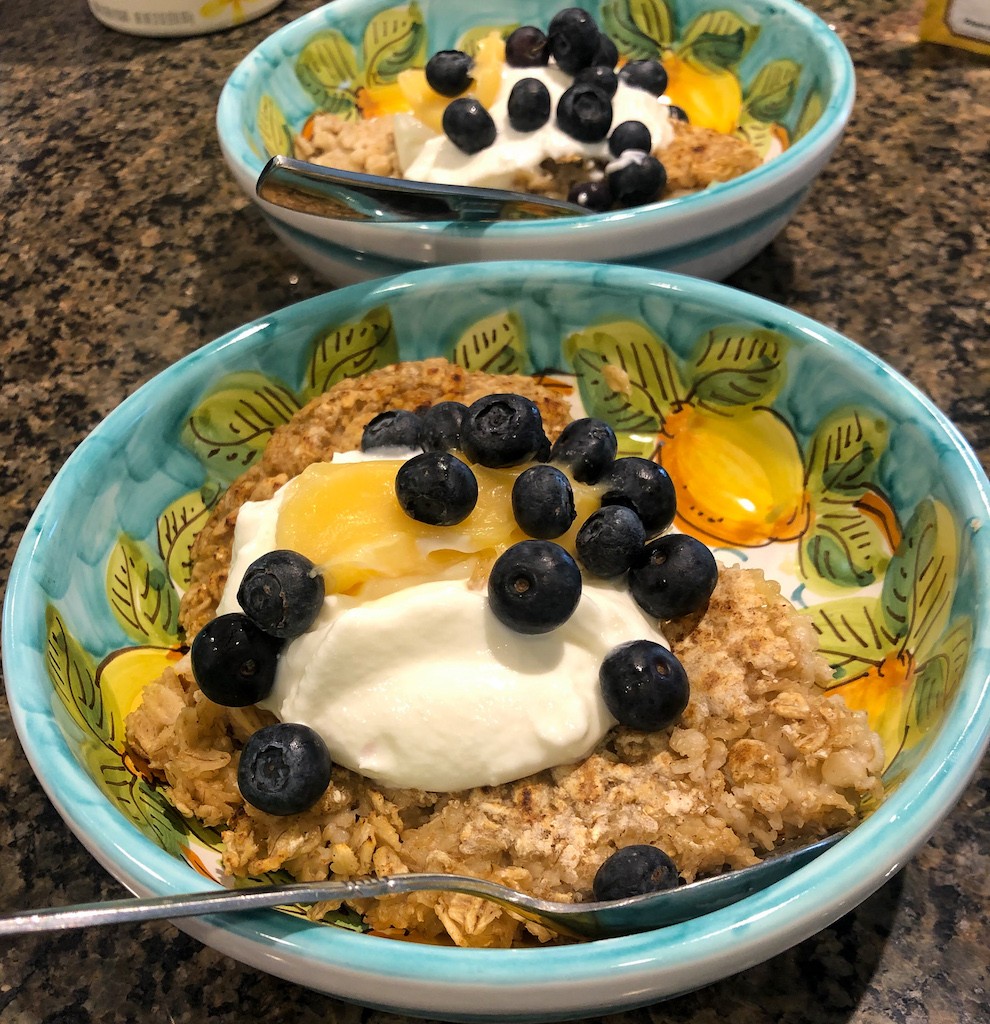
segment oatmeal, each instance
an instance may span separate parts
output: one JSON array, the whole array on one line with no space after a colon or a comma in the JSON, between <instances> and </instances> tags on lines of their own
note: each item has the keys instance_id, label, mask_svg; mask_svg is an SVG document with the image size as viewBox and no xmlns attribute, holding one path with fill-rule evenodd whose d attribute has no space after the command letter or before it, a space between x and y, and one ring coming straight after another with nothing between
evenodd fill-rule
<instances>
[{"instance_id":1,"label":"oatmeal","mask_svg":"<svg viewBox=\"0 0 990 1024\"><path fill-rule=\"evenodd\" d=\"M864 717L819 688L830 676L811 628L759 571L723 567L706 609L662 626L690 681L690 700L674 726L646 732L620 725L608 730L588 756L504 783L448 792L386 787L336 764L325 794L310 809L291 815L269 815L244 801L237 785L237 765L245 742L276 716L257 707L224 708L203 696L186 658L146 689L142 703L128 719L128 744L160 779L177 809L223 830L225 870L242 877L283 868L302 880L422 871L464 873L500 881L548 899L588 899L595 871L617 848L635 843L655 845L673 857L684 880L748 865L783 839L815 837L851 823L862 800L878 793L882 752ZM470 402L487 392L523 392L539 405L548 435L554 439L571 418L564 398L529 378L468 373L439 359L387 368L339 385L313 401L274 436L259 464L232 485L193 547L193 584L183 599L181 619L190 638L213 617L226 587L238 511L245 502L268 497L311 464L359 447L364 426L382 408L420 409L447 400ZM359 903L368 926L377 932L487 947L550 937L544 930L470 897L424 893Z\"/></svg>"},{"instance_id":2,"label":"oatmeal","mask_svg":"<svg viewBox=\"0 0 990 1024\"><path fill-rule=\"evenodd\" d=\"M363 97L364 119L354 122L328 112L315 114L294 141L297 158L353 171L440 183L512 189L575 202L593 212L636 205L703 188L753 170L762 160L749 142L732 134L737 113L715 110L719 131L708 124L689 123L687 113L665 94L669 76L660 60L632 60L619 64L617 51L586 12L573 7L554 17L546 34L533 25L514 30L504 42L496 31L479 41L474 55L450 49L435 54L424 68L401 71L395 84L368 89Z\"/></svg>"}]
</instances>

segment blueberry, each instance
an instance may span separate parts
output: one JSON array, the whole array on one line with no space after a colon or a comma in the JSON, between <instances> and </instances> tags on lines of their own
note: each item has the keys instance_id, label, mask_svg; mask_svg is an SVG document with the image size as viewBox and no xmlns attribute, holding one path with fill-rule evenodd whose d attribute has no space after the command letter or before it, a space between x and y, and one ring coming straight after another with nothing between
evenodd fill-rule
<instances>
[{"instance_id":1,"label":"blueberry","mask_svg":"<svg viewBox=\"0 0 990 1024\"><path fill-rule=\"evenodd\" d=\"M535 462L545 463L549 461L551 448L551 443L543 432L538 440L532 458Z\"/></svg>"},{"instance_id":2,"label":"blueberry","mask_svg":"<svg viewBox=\"0 0 990 1024\"><path fill-rule=\"evenodd\" d=\"M471 73L474 63L473 58L460 50L444 50L436 53L428 61L425 70L426 81L434 91L446 97L455 97L464 92L471 82Z\"/></svg>"},{"instance_id":3,"label":"blueberry","mask_svg":"<svg viewBox=\"0 0 990 1024\"><path fill-rule=\"evenodd\" d=\"M605 34L601 33L599 37L598 47L592 60L593 65L605 66L614 69L618 61L619 57L618 51L614 42Z\"/></svg>"},{"instance_id":4,"label":"blueberry","mask_svg":"<svg viewBox=\"0 0 990 1024\"><path fill-rule=\"evenodd\" d=\"M645 546L638 555L630 569L630 590L637 603L649 614L664 620L682 617L705 607L718 581L718 567L714 557L706 545L692 537L679 534L670 534L658 538Z\"/></svg>"},{"instance_id":5,"label":"blueberry","mask_svg":"<svg viewBox=\"0 0 990 1024\"><path fill-rule=\"evenodd\" d=\"M679 121L685 123L689 123L689 118L687 112L681 107L674 104L667 105L668 115L671 120Z\"/></svg>"},{"instance_id":6,"label":"blueberry","mask_svg":"<svg viewBox=\"0 0 990 1024\"><path fill-rule=\"evenodd\" d=\"M620 206L627 207L638 205L657 200L667 181L667 171L657 158L647 153L629 149L616 161L616 165L607 171L607 178L611 192Z\"/></svg>"},{"instance_id":7,"label":"blueberry","mask_svg":"<svg viewBox=\"0 0 990 1024\"><path fill-rule=\"evenodd\" d=\"M290 815L308 810L318 801L330 784L332 767L331 757L323 738L312 729L302 724L279 722L259 729L250 736L241 754L237 771L238 786L245 801L264 812L273 815Z\"/></svg>"},{"instance_id":8,"label":"blueberry","mask_svg":"<svg viewBox=\"0 0 990 1024\"><path fill-rule=\"evenodd\" d=\"M620 724L640 731L654 731L666 728L678 720L687 706L689 699L689 686L686 673L676 656L661 644L648 640L635 640L618 645L607 654L600 667L599 678L603 700L609 711Z\"/></svg>"},{"instance_id":9,"label":"blueberry","mask_svg":"<svg viewBox=\"0 0 990 1024\"><path fill-rule=\"evenodd\" d=\"M474 472L463 462L448 452L434 451L418 455L402 464L396 474L395 485L396 496L404 512L413 519L434 526L450 526L461 522L473 511L478 499L478 485Z\"/></svg>"},{"instance_id":10,"label":"blueberry","mask_svg":"<svg viewBox=\"0 0 990 1024\"><path fill-rule=\"evenodd\" d=\"M668 473L656 463L639 457L618 458L603 478L605 488L601 500L602 506L618 504L630 508L637 513L649 537L668 528L672 524L676 508L676 492Z\"/></svg>"},{"instance_id":11,"label":"blueberry","mask_svg":"<svg viewBox=\"0 0 990 1024\"><path fill-rule=\"evenodd\" d=\"M453 100L445 109L442 116L443 130L457 148L468 154L474 154L492 145L497 135L495 124L489 113L481 103L469 96Z\"/></svg>"},{"instance_id":12,"label":"blueberry","mask_svg":"<svg viewBox=\"0 0 990 1024\"><path fill-rule=\"evenodd\" d=\"M598 213L607 211L612 206L612 197L606 181L589 181L576 183L570 188L568 196L569 201L585 208L591 212Z\"/></svg>"},{"instance_id":13,"label":"blueberry","mask_svg":"<svg viewBox=\"0 0 990 1024\"><path fill-rule=\"evenodd\" d=\"M576 538L576 551L578 560L589 573L606 579L619 576L626 572L644 545L646 535L641 521L634 511L621 505L612 505L598 509L581 525Z\"/></svg>"},{"instance_id":14,"label":"blueberry","mask_svg":"<svg viewBox=\"0 0 990 1024\"><path fill-rule=\"evenodd\" d=\"M586 417L569 423L558 437L551 450L551 461L565 465L577 482L590 484L596 483L614 462L617 451L617 438L611 427L602 420Z\"/></svg>"},{"instance_id":15,"label":"blueberry","mask_svg":"<svg viewBox=\"0 0 990 1024\"><path fill-rule=\"evenodd\" d=\"M646 153L650 153L652 149L652 137L648 128L642 121L630 120L621 123L613 129L609 137L608 144L611 154L617 157L626 150L635 150Z\"/></svg>"},{"instance_id":16,"label":"blueberry","mask_svg":"<svg viewBox=\"0 0 990 1024\"><path fill-rule=\"evenodd\" d=\"M509 122L512 128L520 132L530 132L538 129L549 121L551 109L551 98L547 87L536 78L526 78L518 81L512 87L507 102L507 110Z\"/></svg>"},{"instance_id":17,"label":"blueberry","mask_svg":"<svg viewBox=\"0 0 990 1024\"><path fill-rule=\"evenodd\" d=\"M498 620L516 632L532 635L546 633L563 624L572 615L580 600L582 585L581 572L573 558L558 544L545 540L525 540L511 546L496 560L490 573L488 587L489 606Z\"/></svg>"},{"instance_id":18,"label":"blueberry","mask_svg":"<svg viewBox=\"0 0 990 1024\"><path fill-rule=\"evenodd\" d=\"M467 407L462 403L454 401L444 401L428 408L420 414L422 427L420 439L420 445L424 451L448 451L459 448L461 424Z\"/></svg>"},{"instance_id":19,"label":"blueberry","mask_svg":"<svg viewBox=\"0 0 990 1024\"><path fill-rule=\"evenodd\" d=\"M612 107L610 97L596 86L584 84L576 84L569 87L560 97L557 108L557 124L564 133L581 142L597 142L605 138L608 134L612 119Z\"/></svg>"},{"instance_id":20,"label":"blueberry","mask_svg":"<svg viewBox=\"0 0 990 1024\"><path fill-rule=\"evenodd\" d=\"M274 684L278 656L285 642L264 632L242 613L228 613L213 619L204 626L193 640L190 651L193 674L202 692L213 702L228 707L246 707L268 696Z\"/></svg>"},{"instance_id":21,"label":"blueberry","mask_svg":"<svg viewBox=\"0 0 990 1024\"><path fill-rule=\"evenodd\" d=\"M575 84L589 84L597 87L610 97L614 97L617 87L618 79L613 69L604 65L593 65L579 71L574 77Z\"/></svg>"},{"instance_id":22,"label":"blueberry","mask_svg":"<svg viewBox=\"0 0 990 1024\"><path fill-rule=\"evenodd\" d=\"M388 410L373 417L365 427L362 435L361 450L365 452L380 448L416 448L420 446L421 420L415 413L405 410Z\"/></svg>"},{"instance_id":23,"label":"blueberry","mask_svg":"<svg viewBox=\"0 0 990 1024\"><path fill-rule=\"evenodd\" d=\"M547 65L550 57L549 39L539 28L530 25L517 28L508 36L505 45L505 62L512 67L535 67Z\"/></svg>"},{"instance_id":24,"label":"blueberry","mask_svg":"<svg viewBox=\"0 0 990 1024\"><path fill-rule=\"evenodd\" d=\"M262 630L272 636L285 639L301 635L310 627L320 611L325 597L325 585L323 576L309 559L295 551L280 549L262 555L248 567L237 590L237 600L246 615Z\"/></svg>"},{"instance_id":25,"label":"blueberry","mask_svg":"<svg viewBox=\"0 0 990 1024\"><path fill-rule=\"evenodd\" d=\"M525 533L534 538L548 540L561 536L570 528L576 516L572 486L566 475L555 467L547 465L537 465L523 471L515 480L511 494L511 503L516 522Z\"/></svg>"},{"instance_id":26,"label":"blueberry","mask_svg":"<svg viewBox=\"0 0 990 1024\"><path fill-rule=\"evenodd\" d=\"M646 91L658 97L666 90L668 82L668 76L663 66L658 60L631 60L619 70L619 77L626 85Z\"/></svg>"},{"instance_id":27,"label":"blueberry","mask_svg":"<svg viewBox=\"0 0 990 1024\"><path fill-rule=\"evenodd\" d=\"M664 851L650 845L638 844L621 848L604 861L593 879L593 897L599 901L610 901L672 889L679 885L679 874L676 864Z\"/></svg>"},{"instance_id":28,"label":"blueberry","mask_svg":"<svg viewBox=\"0 0 990 1024\"><path fill-rule=\"evenodd\" d=\"M547 34L551 53L559 67L564 71L572 75L583 68L590 66L598 50L601 35L594 19L589 12L580 8L573 7L562 10L550 20Z\"/></svg>"},{"instance_id":29,"label":"blueberry","mask_svg":"<svg viewBox=\"0 0 990 1024\"><path fill-rule=\"evenodd\" d=\"M494 394L481 397L470 406L462 421L461 438L462 450L470 461L491 468L502 468L520 464L539 454L547 443L538 407L531 400L515 394Z\"/></svg>"}]
</instances>

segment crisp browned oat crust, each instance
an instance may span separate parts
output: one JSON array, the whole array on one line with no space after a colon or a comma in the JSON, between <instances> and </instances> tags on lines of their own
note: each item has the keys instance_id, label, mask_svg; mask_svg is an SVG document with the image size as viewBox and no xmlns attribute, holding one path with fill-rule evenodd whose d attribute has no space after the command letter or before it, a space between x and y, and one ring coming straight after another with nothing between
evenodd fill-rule
<instances>
[{"instance_id":1,"label":"crisp browned oat crust","mask_svg":"<svg viewBox=\"0 0 990 1024\"><path fill-rule=\"evenodd\" d=\"M749 864L783 838L818 835L850 822L863 798L877 793L882 752L864 717L819 688L830 677L810 626L757 570L725 569L706 612L663 627L691 679L692 699L678 726L648 735L617 727L583 763L557 768L510 784L442 794L382 789L352 772L335 767L332 785L319 803L304 814L275 818L244 804L235 785L238 753L249 734L273 718L255 708L228 709L215 706L198 691L186 659L146 689L142 704L128 719L128 745L164 783L177 809L224 829L226 869L237 876L284 868L302 880L414 871L447 871L492 878L547 898L577 901L588 896L595 870L616 847L638 842L658 844L675 858L685 879ZM526 378L494 378L466 373L438 359L384 370L338 386L309 405L273 439L261 462L232 487L194 547L196 585L182 606L187 630L209 618L222 591L236 511L244 500L266 496L312 461L358 446L364 422L383 407L415 408L453 397L469 401L486 391L524 391L540 403L551 434L557 434L568 417L565 400ZM376 932L496 947L550 935L474 898L426 893L363 903L359 908Z\"/></svg>"}]
</instances>

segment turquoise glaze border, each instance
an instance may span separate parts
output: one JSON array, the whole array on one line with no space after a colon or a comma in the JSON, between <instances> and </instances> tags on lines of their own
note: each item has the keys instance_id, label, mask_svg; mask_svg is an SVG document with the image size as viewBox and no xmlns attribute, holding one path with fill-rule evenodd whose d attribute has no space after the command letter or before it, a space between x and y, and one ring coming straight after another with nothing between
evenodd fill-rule
<instances>
[{"instance_id":1,"label":"turquoise glaze border","mask_svg":"<svg viewBox=\"0 0 990 1024\"><path fill-rule=\"evenodd\" d=\"M793 338L787 385L777 402L805 440L823 410L861 398L889 418L901 440L890 455L882 483L902 511L931 491L950 506L965 538L956 603L972 616L974 632L969 664L940 730L903 784L852 835L812 864L760 894L702 919L638 936L542 950L462 950L398 943L319 926L269 912L208 918L187 927L212 945L278 975L318 979L322 972L353 971L376 981L381 1009L407 1010L414 991L429 1003L435 991L477 1007L480 991L527 990L540 1011L505 1016L546 1020L652 1003L651 978L657 970L683 970L686 990L697 986L699 965L722 965L720 976L765 959L829 923L878 888L924 842L961 794L986 747L990 725L990 609L983 595L990 568L990 519L990 483L953 425L920 393L879 360L837 333L786 309L720 285L635 268L589 264L508 262L431 269L324 294L234 330L166 370L125 401L74 451L37 508L16 555L4 609L4 670L14 724L33 768L68 826L114 875L141 892L177 893L203 887L203 878L145 838L111 807L76 759L54 711L58 703L44 669L45 601L56 600L78 639L98 657L122 643L116 627L94 599L110 538L122 527L150 539L156 511L202 479L198 462L176 444L162 452L160 438L175 437L186 414L224 371L257 369L295 384L303 372L303 348L320 325L344 322L385 301L391 306L403 357L417 358L434 353L437 338L508 304L520 309L534 343L535 363L554 362L557 342L569 329L617 314L643 319L682 354L704 327L729 321L771 327ZM545 1009L538 994L564 984L581 1006L556 1013ZM603 985L620 985L624 995L603 1006L596 992ZM433 1017L464 1020L473 1015L429 1008Z\"/></svg>"},{"instance_id":2,"label":"turquoise glaze border","mask_svg":"<svg viewBox=\"0 0 990 1024\"><path fill-rule=\"evenodd\" d=\"M855 92L854 70L849 54L834 30L804 6L791 0L708 0L692 3L687 0L672 0L681 27L693 14L714 9L729 9L762 26L760 35L739 66L744 83L769 59L789 56L802 61L806 69L790 112L796 112L813 83L822 86L828 96L822 115L812 129L779 157L733 181L715 184L702 192L670 199L636 209L636 217L657 217L658 229L677 212L702 216L717 210L723 202L783 184L801 163L829 150L851 113ZM258 101L263 93L272 89L293 130L298 130L314 109L313 101L296 80L293 63L307 41L320 29L335 27L359 45L364 25L375 13L400 5L403 0L336 0L279 29L254 49L235 69L222 89L216 116L217 131L226 154L250 180L256 179L267 161L255 123ZM434 0L419 0L426 19L431 50L452 46L466 26L485 23L501 24L511 20L543 22L554 8L567 6L562 2L549 6L539 0L487 0L483 3L460 4ZM419 236L452 231L462 236L482 232L495 238L544 239L573 234L574 223L565 221L501 222L483 227L445 222L426 224L392 224L389 228ZM619 224L629 217L628 210L582 217L581 229L593 235L600 226ZM598 12L602 0L592 0L584 6ZM244 136L247 129L259 150L254 152Z\"/></svg>"}]
</instances>

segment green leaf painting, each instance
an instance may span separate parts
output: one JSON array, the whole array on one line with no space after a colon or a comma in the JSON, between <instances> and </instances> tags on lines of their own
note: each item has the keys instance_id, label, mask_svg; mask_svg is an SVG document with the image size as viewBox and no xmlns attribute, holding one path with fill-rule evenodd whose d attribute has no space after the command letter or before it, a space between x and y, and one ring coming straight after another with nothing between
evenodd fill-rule
<instances>
[{"instance_id":1,"label":"green leaf painting","mask_svg":"<svg viewBox=\"0 0 990 1024\"><path fill-rule=\"evenodd\" d=\"M703 336L692 363L693 377L689 399L704 407L720 406L724 407L743 406L769 402L779 389L785 376L784 362L787 349L786 339L776 331L724 325L710 330Z\"/></svg>"},{"instance_id":2,"label":"green leaf painting","mask_svg":"<svg viewBox=\"0 0 990 1024\"><path fill-rule=\"evenodd\" d=\"M812 623L819 637L819 650L833 668L833 686L863 674L881 663L896 642L896 638L886 627L881 610L875 601L858 597L847 597L810 608L805 613Z\"/></svg>"},{"instance_id":3,"label":"green leaf painting","mask_svg":"<svg viewBox=\"0 0 990 1024\"><path fill-rule=\"evenodd\" d=\"M937 726L946 704L963 676L972 644L972 621L968 618L962 618L941 638L919 670L915 685L915 696L910 708L907 726L921 736Z\"/></svg>"},{"instance_id":4,"label":"green leaf painting","mask_svg":"<svg viewBox=\"0 0 990 1024\"><path fill-rule=\"evenodd\" d=\"M369 87L380 86L394 81L399 72L410 66L422 66L426 57L426 31L422 12L417 4L412 3L407 6L392 8L376 15L368 22L363 41L365 84Z\"/></svg>"},{"instance_id":5,"label":"green leaf painting","mask_svg":"<svg viewBox=\"0 0 990 1024\"><path fill-rule=\"evenodd\" d=\"M529 369L528 364L524 330L521 318L511 310L503 310L479 320L466 329L454 343L449 354L449 360L469 370L500 374L525 373Z\"/></svg>"},{"instance_id":6,"label":"green leaf painting","mask_svg":"<svg viewBox=\"0 0 990 1024\"><path fill-rule=\"evenodd\" d=\"M176 641L178 633L178 598L160 557L145 544L122 533L109 557L106 574L107 590L111 611L123 630L137 642L166 645Z\"/></svg>"},{"instance_id":7,"label":"green leaf painting","mask_svg":"<svg viewBox=\"0 0 990 1024\"><path fill-rule=\"evenodd\" d=\"M733 135L749 143L760 157L765 157L773 144L775 137L775 128L774 124L758 120L750 116L744 107L741 113L739 123Z\"/></svg>"},{"instance_id":8,"label":"green leaf painting","mask_svg":"<svg viewBox=\"0 0 990 1024\"><path fill-rule=\"evenodd\" d=\"M736 66L749 49L759 34L759 26L747 22L732 10L713 10L701 13L693 20L685 31L678 47L680 56L690 56L700 63L713 67L728 69Z\"/></svg>"},{"instance_id":9,"label":"green leaf painting","mask_svg":"<svg viewBox=\"0 0 990 1024\"><path fill-rule=\"evenodd\" d=\"M182 856L186 827L180 815L168 802L163 794L129 768L120 757L101 744L88 744L85 748L87 767L93 778L122 814L142 832L173 856Z\"/></svg>"},{"instance_id":10,"label":"green leaf painting","mask_svg":"<svg viewBox=\"0 0 990 1024\"><path fill-rule=\"evenodd\" d=\"M304 403L321 394L343 379L357 377L374 369L393 364L398 361L397 341L391 312L386 305L374 308L357 320L326 328L318 334L312 345L301 396Z\"/></svg>"},{"instance_id":11,"label":"green leaf painting","mask_svg":"<svg viewBox=\"0 0 990 1024\"><path fill-rule=\"evenodd\" d=\"M808 457L808 488L817 495L834 494L858 499L874 481L880 458L887 446L889 435L889 426L883 419L866 417L860 409L845 409L835 411L822 421L815 433Z\"/></svg>"},{"instance_id":12,"label":"green leaf painting","mask_svg":"<svg viewBox=\"0 0 990 1024\"><path fill-rule=\"evenodd\" d=\"M102 695L96 684L96 665L88 653L71 634L55 606L49 604L46 608L46 670L57 695L75 722L101 739L107 738L111 730L105 713Z\"/></svg>"},{"instance_id":13,"label":"green leaf painting","mask_svg":"<svg viewBox=\"0 0 990 1024\"><path fill-rule=\"evenodd\" d=\"M629 59L655 59L674 42L674 23L669 7L663 0L614 0L603 4L601 10L601 23L604 30L614 41L620 53Z\"/></svg>"},{"instance_id":14,"label":"green leaf painting","mask_svg":"<svg viewBox=\"0 0 990 1024\"><path fill-rule=\"evenodd\" d=\"M801 567L805 576L817 575L823 580L840 587L863 587L881 577L889 560L892 532L887 517L894 516L886 500L873 489L881 457L888 443L889 425L883 419L867 416L862 410L842 408L835 411L822 420L811 441L806 466L807 489L816 507L816 516L811 529L803 541L800 553Z\"/></svg>"},{"instance_id":15,"label":"green leaf painting","mask_svg":"<svg viewBox=\"0 0 990 1024\"><path fill-rule=\"evenodd\" d=\"M817 123L824 111L825 104L822 95L817 89L813 89L807 94L791 137L791 143L795 142L804 136Z\"/></svg>"},{"instance_id":16,"label":"green leaf painting","mask_svg":"<svg viewBox=\"0 0 990 1024\"><path fill-rule=\"evenodd\" d=\"M257 113L258 132L262 140L267 156L290 155L294 152L292 134L289 129L284 116L274 99L265 94L259 102Z\"/></svg>"},{"instance_id":17,"label":"green leaf painting","mask_svg":"<svg viewBox=\"0 0 990 1024\"><path fill-rule=\"evenodd\" d=\"M562 345L565 358L575 369L583 398L593 404L585 406L591 415L604 414L604 405L609 403L603 392L606 387L624 396L624 403L660 424L671 408L680 402L685 391L673 355L668 346L643 324L631 320L610 322L588 327L569 336ZM600 384L590 387L589 371L601 378ZM598 356L597 360L588 360L586 353ZM633 429L622 423L621 429ZM616 430L621 425L612 423Z\"/></svg>"},{"instance_id":18,"label":"green leaf painting","mask_svg":"<svg viewBox=\"0 0 990 1024\"><path fill-rule=\"evenodd\" d=\"M893 633L902 639L902 648L909 650L917 657L924 657L946 628L949 619L958 556L951 514L944 505L927 500L920 503L905 529L903 541L888 567L881 598L886 622Z\"/></svg>"},{"instance_id":19,"label":"green leaf painting","mask_svg":"<svg viewBox=\"0 0 990 1024\"><path fill-rule=\"evenodd\" d=\"M825 498L817 502L815 519L801 542L801 568L805 578L817 578L841 587L866 587L880 577L889 560L885 550L885 537L879 525L853 502Z\"/></svg>"},{"instance_id":20,"label":"green leaf painting","mask_svg":"<svg viewBox=\"0 0 990 1024\"><path fill-rule=\"evenodd\" d=\"M182 436L184 443L203 459L210 473L229 483L255 462L276 428L287 422L300 406L296 396L281 382L253 371L228 376L200 402L188 419Z\"/></svg>"},{"instance_id":21,"label":"green leaf painting","mask_svg":"<svg viewBox=\"0 0 990 1024\"><path fill-rule=\"evenodd\" d=\"M213 506L219 498L222 490L219 484L211 481L199 489L182 496L170 504L160 515L157 522L158 550L170 578L182 591L189 588L191 566L190 549L195 537L204 524Z\"/></svg>"},{"instance_id":22,"label":"green leaf painting","mask_svg":"<svg viewBox=\"0 0 990 1024\"><path fill-rule=\"evenodd\" d=\"M795 97L801 71L801 65L791 59L779 59L770 62L762 67L750 83L744 99L744 110L755 120L766 122L780 122L790 109Z\"/></svg>"},{"instance_id":23,"label":"green leaf painting","mask_svg":"<svg viewBox=\"0 0 990 1024\"><path fill-rule=\"evenodd\" d=\"M314 36L305 46L297 59L295 69L299 82L314 100L319 110L338 115L350 120L357 120L360 116L357 101L357 91L362 82L352 46L342 34L335 30L326 30Z\"/></svg>"},{"instance_id":24,"label":"green leaf painting","mask_svg":"<svg viewBox=\"0 0 990 1024\"><path fill-rule=\"evenodd\" d=\"M819 636L819 649L834 668L833 691L840 693L851 707L864 710L883 741L886 767L904 763L900 755L922 741L963 673L972 641L970 620L965 615L951 621L958 561L958 539L949 508L928 498L919 503L905 528L903 537L885 573L880 597L864 596L831 601L805 611Z\"/></svg>"}]
</instances>

